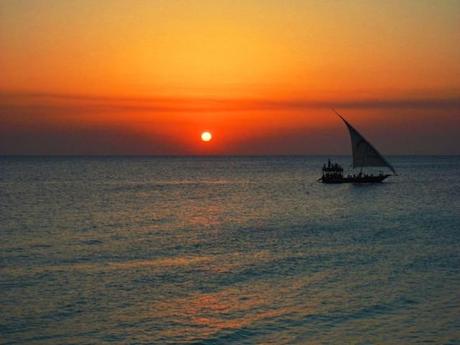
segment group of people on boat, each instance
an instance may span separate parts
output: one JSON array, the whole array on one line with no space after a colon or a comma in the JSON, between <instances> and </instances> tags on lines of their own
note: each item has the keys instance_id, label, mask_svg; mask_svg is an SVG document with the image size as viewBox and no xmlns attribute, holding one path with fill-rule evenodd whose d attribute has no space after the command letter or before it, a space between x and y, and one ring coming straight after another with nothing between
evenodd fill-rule
<instances>
[{"instance_id":1,"label":"group of people on boat","mask_svg":"<svg viewBox=\"0 0 460 345\"><path fill-rule=\"evenodd\" d=\"M322 172L323 170L323 178L335 179L344 177L343 176L343 167L337 163L332 163L330 159L328 159L328 163L323 165Z\"/></svg>"},{"instance_id":2,"label":"group of people on boat","mask_svg":"<svg viewBox=\"0 0 460 345\"><path fill-rule=\"evenodd\" d=\"M323 172L343 172L343 167L341 166L337 163L331 163L331 161L332 160L328 159L328 164L326 165L325 163L323 166Z\"/></svg>"},{"instance_id":3,"label":"group of people on boat","mask_svg":"<svg viewBox=\"0 0 460 345\"><path fill-rule=\"evenodd\" d=\"M343 172L344 170L342 166L337 163L332 163L330 159L328 159L328 163L323 165L322 172L323 170L323 179L344 179ZM357 174L348 174L345 179L361 180L372 179L375 177L379 177L384 176L382 172L378 175L362 173L362 171Z\"/></svg>"},{"instance_id":4,"label":"group of people on boat","mask_svg":"<svg viewBox=\"0 0 460 345\"><path fill-rule=\"evenodd\" d=\"M377 175L372 174L367 174L360 172L361 173L351 175L350 173L347 177L350 178L363 178L365 179L370 177L371 178L375 177L376 176L381 176L385 175L381 172Z\"/></svg>"}]
</instances>

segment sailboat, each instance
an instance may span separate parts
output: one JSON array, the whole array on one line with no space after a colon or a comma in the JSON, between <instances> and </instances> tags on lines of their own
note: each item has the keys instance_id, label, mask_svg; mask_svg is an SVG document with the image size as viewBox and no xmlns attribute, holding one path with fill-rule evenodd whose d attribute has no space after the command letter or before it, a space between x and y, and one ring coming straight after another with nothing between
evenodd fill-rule
<instances>
[{"instance_id":1,"label":"sailboat","mask_svg":"<svg viewBox=\"0 0 460 345\"><path fill-rule=\"evenodd\" d=\"M333 110L342 120L345 124L350 134L353 160L353 168L360 168L360 172L357 174L350 174L346 176L342 175L344 170L338 163L333 163L329 160L322 168L322 175L319 180L323 183L377 183L381 182L390 176L397 174L394 168L366 138L361 134L342 116L337 111ZM384 167L389 169L393 174L383 173L381 172L375 175L363 173L363 167Z\"/></svg>"}]
</instances>

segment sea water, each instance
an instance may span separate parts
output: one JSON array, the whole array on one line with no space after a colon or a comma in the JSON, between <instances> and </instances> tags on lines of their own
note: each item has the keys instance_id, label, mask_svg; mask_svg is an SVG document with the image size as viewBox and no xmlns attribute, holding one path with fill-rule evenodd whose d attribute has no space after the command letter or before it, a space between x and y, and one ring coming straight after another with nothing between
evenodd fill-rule
<instances>
[{"instance_id":1,"label":"sea water","mask_svg":"<svg viewBox=\"0 0 460 345\"><path fill-rule=\"evenodd\" d=\"M399 174L380 184L360 185L326 185L316 182L326 157L11 157L0 158L0 344L422 344L460 344L460 157L446 157L389 157ZM330 157L349 167L351 157Z\"/></svg>"}]
</instances>

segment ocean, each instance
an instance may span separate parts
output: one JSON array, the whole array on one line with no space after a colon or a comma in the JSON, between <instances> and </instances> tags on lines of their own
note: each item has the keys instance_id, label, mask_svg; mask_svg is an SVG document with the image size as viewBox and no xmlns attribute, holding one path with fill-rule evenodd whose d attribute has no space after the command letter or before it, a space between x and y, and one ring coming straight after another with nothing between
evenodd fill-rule
<instances>
[{"instance_id":1,"label":"ocean","mask_svg":"<svg viewBox=\"0 0 460 345\"><path fill-rule=\"evenodd\" d=\"M396 156L388 158L399 174L381 184L365 185L326 185L316 182L326 157L5 157L0 158L0 344L417 344L460 344L460 157ZM332 157L348 167L351 157Z\"/></svg>"}]
</instances>

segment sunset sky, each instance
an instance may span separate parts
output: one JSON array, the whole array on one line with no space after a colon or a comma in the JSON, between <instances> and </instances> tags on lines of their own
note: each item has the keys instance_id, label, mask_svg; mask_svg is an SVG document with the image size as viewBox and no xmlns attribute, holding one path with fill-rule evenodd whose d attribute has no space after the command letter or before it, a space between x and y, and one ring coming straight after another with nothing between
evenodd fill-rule
<instances>
[{"instance_id":1,"label":"sunset sky","mask_svg":"<svg viewBox=\"0 0 460 345\"><path fill-rule=\"evenodd\" d=\"M0 4L0 154L151 154L155 155L282 154L350 154L349 139L344 125L329 108L335 107L385 154L460 154L460 1L253 1L173 1L15 0L2 0ZM211 131L214 140L203 142L200 138L202 131Z\"/></svg>"}]
</instances>

